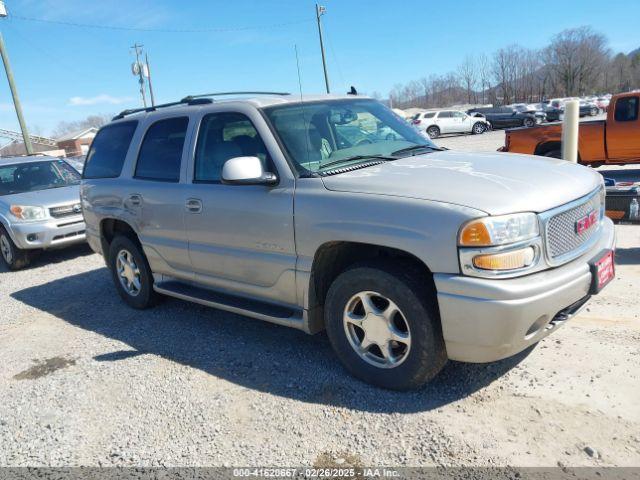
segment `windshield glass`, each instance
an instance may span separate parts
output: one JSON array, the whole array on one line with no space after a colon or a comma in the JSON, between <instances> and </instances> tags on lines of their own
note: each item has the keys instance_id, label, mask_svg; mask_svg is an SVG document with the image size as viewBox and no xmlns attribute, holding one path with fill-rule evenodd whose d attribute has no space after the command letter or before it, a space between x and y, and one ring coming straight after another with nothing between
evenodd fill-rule
<instances>
[{"instance_id":1,"label":"windshield glass","mask_svg":"<svg viewBox=\"0 0 640 480\"><path fill-rule=\"evenodd\" d=\"M316 172L335 167L342 162L343 166L367 161L376 156L388 156L399 150L415 147L437 148L431 141L386 107L377 101L364 99L347 99L277 106L264 109L267 115L290 156L301 173ZM412 154L410 149L406 154Z\"/></svg>"},{"instance_id":2,"label":"windshield glass","mask_svg":"<svg viewBox=\"0 0 640 480\"><path fill-rule=\"evenodd\" d=\"M80 181L80 174L72 167L63 160L56 160L54 161L28 162L19 164L13 164L0 166L0 196L69 186L72 185L78 185Z\"/></svg>"}]
</instances>

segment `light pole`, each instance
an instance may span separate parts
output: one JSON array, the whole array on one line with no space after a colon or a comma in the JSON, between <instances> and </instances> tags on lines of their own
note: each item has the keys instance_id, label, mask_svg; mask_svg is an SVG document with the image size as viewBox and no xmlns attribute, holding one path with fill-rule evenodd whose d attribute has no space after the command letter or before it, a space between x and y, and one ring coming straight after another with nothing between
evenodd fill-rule
<instances>
[{"instance_id":1,"label":"light pole","mask_svg":"<svg viewBox=\"0 0 640 480\"><path fill-rule=\"evenodd\" d=\"M316 4L316 13L318 29L319 37L322 59L324 74L326 90L327 93L330 93L329 79L327 69L325 52L323 40L323 36L321 22L321 16L326 13L326 7Z\"/></svg>"},{"instance_id":2,"label":"light pole","mask_svg":"<svg viewBox=\"0 0 640 480\"><path fill-rule=\"evenodd\" d=\"M9 60L8 54L6 50L2 35L0 32L0 51L11 93L19 124L22 134L26 151L28 155L33 155L33 150L31 142L23 115L22 109ZM3 1L0 0L0 18L4 18L7 17L7 12Z\"/></svg>"}]
</instances>

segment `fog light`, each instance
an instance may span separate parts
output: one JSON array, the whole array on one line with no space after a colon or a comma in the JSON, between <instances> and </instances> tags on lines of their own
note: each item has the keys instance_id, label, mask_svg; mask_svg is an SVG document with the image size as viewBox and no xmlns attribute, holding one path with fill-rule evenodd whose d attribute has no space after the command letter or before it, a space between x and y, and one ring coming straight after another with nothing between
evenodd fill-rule
<instances>
[{"instance_id":1,"label":"fog light","mask_svg":"<svg viewBox=\"0 0 640 480\"><path fill-rule=\"evenodd\" d=\"M501 253L477 255L473 259L473 263L476 268L486 270L513 270L527 267L532 264L535 258L535 253L534 248L530 247Z\"/></svg>"},{"instance_id":2,"label":"fog light","mask_svg":"<svg viewBox=\"0 0 640 480\"><path fill-rule=\"evenodd\" d=\"M27 240L30 242L33 242L37 240L38 237L37 234L30 234L27 236Z\"/></svg>"}]
</instances>

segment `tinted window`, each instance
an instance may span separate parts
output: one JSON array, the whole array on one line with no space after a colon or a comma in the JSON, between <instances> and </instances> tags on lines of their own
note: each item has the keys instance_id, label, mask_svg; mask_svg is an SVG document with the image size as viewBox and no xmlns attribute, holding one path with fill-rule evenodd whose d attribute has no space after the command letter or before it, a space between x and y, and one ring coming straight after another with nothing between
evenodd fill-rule
<instances>
[{"instance_id":1,"label":"tinted window","mask_svg":"<svg viewBox=\"0 0 640 480\"><path fill-rule=\"evenodd\" d=\"M457 112L452 112L453 117L457 118L461 118L465 116L462 112L461 112L455 111Z\"/></svg>"},{"instance_id":2,"label":"tinted window","mask_svg":"<svg viewBox=\"0 0 640 480\"><path fill-rule=\"evenodd\" d=\"M444 111L439 113L438 118L451 118L452 116L452 112L448 111Z\"/></svg>"},{"instance_id":3,"label":"tinted window","mask_svg":"<svg viewBox=\"0 0 640 480\"><path fill-rule=\"evenodd\" d=\"M188 124L188 117L181 117L162 120L151 125L146 133L139 152L135 175L138 178L150 180L173 182L179 182L182 152Z\"/></svg>"},{"instance_id":4,"label":"tinted window","mask_svg":"<svg viewBox=\"0 0 640 480\"><path fill-rule=\"evenodd\" d=\"M0 166L0 196L27 192L45 190L79 184L80 176L77 171L63 160L56 160L54 161L30 162L19 164L15 164L4 166Z\"/></svg>"},{"instance_id":5,"label":"tinted window","mask_svg":"<svg viewBox=\"0 0 640 480\"><path fill-rule=\"evenodd\" d=\"M252 156L260 158L263 163L264 169L268 171L274 171L265 146L257 131L249 119L243 114L227 112L206 115L203 119L200 127L196 149L194 181L199 182L220 182L222 169L225 162L231 158L243 156Z\"/></svg>"},{"instance_id":6,"label":"tinted window","mask_svg":"<svg viewBox=\"0 0 640 480\"><path fill-rule=\"evenodd\" d=\"M92 143L85 164L83 175L84 178L114 178L120 175L131 140L137 126L137 122L132 121L112 124L102 128L97 134Z\"/></svg>"},{"instance_id":7,"label":"tinted window","mask_svg":"<svg viewBox=\"0 0 640 480\"><path fill-rule=\"evenodd\" d=\"M637 120L638 116L638 97L625 97L617 100L615 107L615 121L624 122Z\"/></svg>"},{"instance_id":8,"label":"tinted window","mask_svg":"<svg viewBox=\"0 0 640 480\"><path fill-rule=\"evenodd\" d=\"M434 117L436 112L429 112L424 114L424 118L432 118Z\"/></svg>"}]
</instances>

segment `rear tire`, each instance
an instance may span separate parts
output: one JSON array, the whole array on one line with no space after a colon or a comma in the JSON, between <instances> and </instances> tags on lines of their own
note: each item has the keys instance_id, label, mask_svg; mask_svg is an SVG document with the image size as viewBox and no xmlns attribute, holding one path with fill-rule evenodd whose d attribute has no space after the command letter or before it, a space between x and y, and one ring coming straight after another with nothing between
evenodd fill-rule
<instances>
[{"instance_id":1,"label":"rear tire","mask_svg":"<svg viewBox=\"0 0 640 480\"><path fill-rule=\"evenodd\" d=\"M429 291L424 275L410 264L377 261L357 264L339 275L332 284L327 295L325 305L325 322L328 336L336 354L346 369L354 376L368 383L387 389L406 390L420 387L437 375L448 360L435 303L435 295Z\"/></svg>"},{"instance_id":2,"label":"rear tire","mask_svg":"<svg viewBox=\"0 0 640 480\"><path fill-rule=\"evenodd\" d=\"M426 132L431 139L437 138L439 137L441 132L440 131L439 127L435 126L431 126L427 128Z\"/></svg>"},{"instance_id":3,"label":"rear tire","mask_svg":"<svg viewBox=\"0 0 640 480\"><path fill-rule=\"evenodd\" d=\"M157 305L160 295L153 290L153 275L140 245L129 237L118 235L113 240L109 248L108 264L116 289L123 300L130 306L136 309L145 309Z\"/></svg>"},{"instance_id":4,"label":"rear tire","mask_svg":"<svg viewBox=\"0 0 640 480\"><path fill-rule=\"evenodd\" d=\"M534 127L536 123L534 119L530 118L525 118L523 122L523 125L528 128Z\"/></svg>"},{"instance_id":5,"label":"rear tire","mask_svg":"<svg viewBox=\"0 0 640 480\"><path fill-rule=\"evenodd\" d=\"M597 108L592 108L590 111L590 115L593 116L594 116L598 115L599 111L599 109Z\"/></svg>"},{"instance_id":6,"label":"rear tire","mask_svg":"<svg viewBox=\"0 0 640 480\"><path fill-rule=\"evenodd\" d=\"M18 248L13 241L8 233L3 226L0 226L0 256L9 270L16 271L24 268L28 266L30 262L30 256L28 251Z\"/></svg>"}]
</instances>

